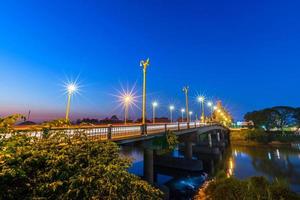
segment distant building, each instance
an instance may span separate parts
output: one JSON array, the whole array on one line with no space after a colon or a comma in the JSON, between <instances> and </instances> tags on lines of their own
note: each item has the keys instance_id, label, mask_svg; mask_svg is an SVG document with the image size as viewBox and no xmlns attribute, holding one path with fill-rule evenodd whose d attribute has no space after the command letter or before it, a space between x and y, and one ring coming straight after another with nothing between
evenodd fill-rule
<instances>
[{"instance_id":1,"label":"distant building","mask_svg":"<svg viewBox=\"0 0 300 200\"><path fill-rule=\"evenodd\" d=\"M243 121L239 121L235 123L237 124L236 125L239 127L247 127L248 128L249 127L253 127L254 125L253 121L247 121L249 122Z\"/></svg>"}]
</instances>

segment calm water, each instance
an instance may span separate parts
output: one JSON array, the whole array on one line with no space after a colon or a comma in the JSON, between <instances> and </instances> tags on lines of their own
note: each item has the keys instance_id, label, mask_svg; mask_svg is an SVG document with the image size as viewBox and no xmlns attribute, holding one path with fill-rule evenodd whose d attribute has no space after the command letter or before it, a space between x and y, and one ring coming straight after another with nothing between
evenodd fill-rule
<instances>
[{"instance_id":1,"label":"calm water","mask_svg":"<svg viewBox=\"0 0 300 200\"><path fill-rule=\"evenodd\" d=\"M277 178L286 180L289 184L291 189L296 192L300 194L300 144L293 144L292 146L272 147L241 147L233 146L231 154L229 161L227 165L230 172L235 176L241 179L256 175L257 176L265 176L271 180Z\"/></svg>"},{"instance_id":2,"label":"calm water","mask_svg":"<svg viewBox=\"0 0 300 200\"><path fill-rule=\"evenodd\" d=\"M204 183L207 177L212 177L220 170L224 170L228 175L232 175L238 178L243 179L252 176L264 176L270 179L270 180L276 178L285 179L290 184L290 188L294 191L300 193L300 144L291 146L271 147L250 147L232 146L224 150L224 154L217 156L197 155L193 154L193 159L199 159L203 161L203 172L191 173L178 170L173 170L166 168L154 168L154 180L159 187L169 191L171 199L191 199L200 186ZM123 155L133 157L133 165L129 170L130 172L142 177L144 164L143 160L144 156L143 149L135 146L126 146L121 149ZM176 150L171 154L175 157L185 157L180 151Z\"/></svg>"}]
</instances>

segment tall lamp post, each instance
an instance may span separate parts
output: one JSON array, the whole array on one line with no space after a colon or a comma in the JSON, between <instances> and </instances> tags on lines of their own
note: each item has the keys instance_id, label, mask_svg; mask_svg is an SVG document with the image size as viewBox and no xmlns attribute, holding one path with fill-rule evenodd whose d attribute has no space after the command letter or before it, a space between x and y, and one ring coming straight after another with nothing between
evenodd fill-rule
<instances>
[{"instance_id":1,"label":"tall lamp post","mask_svg":"<svg viewBox=\"0 0 300 200\"><path fill-rule=\"evenodd\" d=\"M76 84L72 83L71 83L66 86L68 98L67 101L66 113L65 118L66 121L69 121L70 105L72 95L78 90L76 89L78 89Z\"/></svg>"},{"instance_id":2,"label":"tall lamp post","mask_svg":"<svg viewBox=\"0 0 300 200\"><path fill-rule=\"evenodd\" d=\"M128 110L129 106L132 102L133 98L131 95L125 95L123 100L124 102L124 110L125 108L124 121L125 125L127 124L128 114Z\"/></svg>"},{"instance_id":3,"label":"tall lamp post","mask_svg":"<svg viewBox=\"0 0 300 200\"><path fill-rule=\"evenodd\" d=\"M185 94L186 108L187 123L189 123L190 119L189 121L189 113L188 98L188 94L189 88L190 87L187 86L183 87L183 91Z\"/></svg>"},{"instance_id":4,"label":"tall lamp post","mask_svg":"<svg viewBox=\"0 0 300 200\"><path fill-rule=\"evenodd\" d=\"M139 65L143 67L143 96L142 111L142 122L143 126L145 124L146 112L146 74L147 68L149 64L149 57L146 61L142 60Z\"/></svg>"},{"instance_id":5,"label":"tall lamp post","mask_svg":"<svg viewBox=\"0 0 300 200\"><path fill-rule=\"evenodd\" d=\"M184 115L185 109L183 107L181 110L181 118L182 118L181 122L183 122Z\"/></svg>"},{"instance_id":6,"label":"tall lamp post","mask_svg":"<svg viewBox=\"0 0 300 200\"><path fill-rule=\"evenodd\" d=\"M212 118L213 112L213 104L210 100L207 104L207 105L210 109L211 114L211 118Z\"/></svg>"},{"instance_id":7,"label":"tall lamp post","mask_svg":"<svg viewBox=\"0 0 300 200\"><path fill-rule=\"evenodd\" d=\"M189 111L190 120L192 121L192 116L193 112L191 111Z\"/></svg>"},{"instance_id":8,"label":"tall lamp post","mask_svg":"<svg viewBox=\"0 0 300 200\"><path fill-rule=\"evenodd\" d=\"M203 123L205 119L204 104L205 99L204 96L199 96L198 98L198 102L200 102L201 108L200 107L201 114L200 112L201 116L200 114L201 118L201 122Z\"/></svg>"},{"instance_id":9,"label":"tall lamp post","mask_svg":"<svg viewBox=\"0 0 300 200\"><path fill-rule=\"evenodd\" d=\"M172 114L174 109L174 106L172 104L169 108L170 112L170 118L171 124L173 122L173 118Z\"/></svg>"},{"instance_id":10,"label":"tall lamp post","mask_svg":"<svg viewBox=\"0 0 300 200\"><path fill-rule=\"evenodd\" d=\"M153 112L153 118L152 122L154 125L155 121L155 109L158 105L158 104L155 100L152 104Z\"/></svg>"}]
</instances>

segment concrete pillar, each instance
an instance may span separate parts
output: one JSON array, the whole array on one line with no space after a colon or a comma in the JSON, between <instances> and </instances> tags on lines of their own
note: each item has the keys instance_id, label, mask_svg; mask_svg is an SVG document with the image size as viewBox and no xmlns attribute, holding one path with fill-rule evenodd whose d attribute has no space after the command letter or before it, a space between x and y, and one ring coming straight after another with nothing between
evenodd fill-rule
<instances>
[{"instance_id":1,"label":"concrete pillar","mask_svg":"<svg viewBox=\"0 0 300 200\"><path fill-rule=\"evenodd\" d=\"M222 153L220 153L218 158L219 158L220 163L223 159L223 157Z\"/></svg>"},{"instance_id":2,"label":"concrete pillar","mask_svg":"<svg viewBox=\"0 0 300 200\"><path fill-rule=\"evenodd\" d=\"M220 136L222 141L224 141L225 137L224 139L224 131L222 129Z\"/></svg>"},{"instance_id":3,"label":"concrete pillar","mask_svg":"<svg viewBox=\"0 0 300 200\"><path fill-rule=\"evenodd\" d=\"M184 152L186 160L187 159L192 159L193 154L192 147L192 142L185 142L185 148Z\"/></svg>"},{"instance_id":4,"label":"concrete pillar","mask_svg":"<svg viewBox=\"0 0 300 200\"><path fill-rule=\"evenodd\" d=\"M208 141L209 147L212 147L212 140L211 133L208 133Z\"/></svg>"},{"instance_id":5,"label":"concrete pillar","mask_svg":"<svg viewBox=\"0 0 300 200\"><path fill-rule=\"evenodd\" d=\"M221 133L217 132L217 141L220 142L220 134Z\"/></svg>"},{"instance_id":6,"label":"concrete pillar","mask_svg":"<svg viewBox=\"0 0 300 200\"><path fill-rule=\"evenodd\" d=\"M148 183L153 184L154 182L154 175L153 158L153 150L149 149L144 149L144 178Z\"/></svg>"}]
</instances>

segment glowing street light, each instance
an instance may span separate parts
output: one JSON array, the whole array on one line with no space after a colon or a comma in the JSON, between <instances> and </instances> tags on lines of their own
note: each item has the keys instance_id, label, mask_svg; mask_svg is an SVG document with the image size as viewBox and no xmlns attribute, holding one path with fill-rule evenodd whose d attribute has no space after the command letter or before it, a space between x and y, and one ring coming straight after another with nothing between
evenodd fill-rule
<instances>
[{"instance_id":1,"label":"glowing street light","mask_svg":"<svg viewBox=\"0 0 300 200\"><path fill-rule=\"evenodd\" d=\"M205 97L203 96L199 96L198 98L198 102L202 103L201 104L201 106L200 110L202 110L200 114L201 114L201 121L203 124L205 117L204 107Z\"/></svg>"},{"instance_id":2,"label":"glowing street light","mask_svg":"<svg viewBox=\"0 0 300 200\"><path fill-rule=\"evenodd\" d=\"M139 65L143 67L143 97L142 112L142 122L143 126L145 124L146 112L146 71L149 64L149 57L146 61L142 60Z\"/></svg>"},{"instance_id":3,"label":"glowing street light","mask_svg":"<svg viewBox=\"0 0 300 200\"><path fill-rule=\"evenodd\" d=\"M183 87L183 91L185 94L186 108L187 123L189 123L189 114L188 116L189 112L188 98L188 94L189 88L190 87L187 86Z\"/></svg>"},{"instance_id":4,"label":"glowing street light","mask_svg":"<svg viewBox=\"0 0 300 200\"><path fill-rule=\"evenodd\" d=\"M210 109L211 113L211 117L212 119L213 111L213 104L210 100L207 104L207 105Z\"/></svg>"},{"instance_id":5,"label":"glowing street light","mask_svg":"<svg viewBox=\"0 0 300 200\"><path fill-rule=\"evenodd\" d=\"M183 121L185 110L184 108L181 109L181 113L182 117L181 115L182 119L181 121L183 122Z\"/></svg>"},{"instance_id":6,"label":"glowing street light","mask_svg":"<svg viewBox=\"0 0 300 200\"><path fill-rule=\"evenodd\" d=\"M69 121L70 105L72 95L77 92L78 88L79 87L75 84L77 83L70 83L66 85L66 90L68 97L66 111L65 120L68 121Z\"/></svg>"},{"instance_id":7,"label":"glowing street light","mask_svg":"<svg viewBox=\"0 0 300 200\"><path fill-rule=\"evenodd\" d=\"M128 110L130 105L134 102L134 97L130 94L132 93L127 93L123 95L122 98L122 102L124 106L125 111L124 118L124 123L127 124L128 114Z\"/></svg>"},{"instance_id":8,"label":"glowing street light","mask_svg":"<svg viewBox=\"0 0 300 200\"><path fill-rule=\"evenodd\" d=\"M189 111L189 115L192 122L192 116L193 112L191 111Z\"/></svg>"},{"instance_id":9,"label":"glowing street light","mask_svg":"<svg viewBox=\"0 0 300 200\"><path fill-rule=\"evenodd\" d=\"M175 108L172 104L169 108L170 112L170 118L171 124L173 122L173 118L172 113Z\"/></svg>"},{"instance_id":10,"label":"glowing street light","mask_svg":"<svg viewBox=\"0 0 300 200\"><path fill-rule=\"evenodd\" d=\"M129 109L132 105L133 106L137 107L136 103L137 103L138 96L137 95L134 87L131 89L124 89L123 87L121 91L118 91L118 94L114 95L117 99L118 104L123 107L121 108L124 109L124 123L127 124L128 117L129 113Z\"/></svg>"},{"instance_id":11,"label":"glowing street light","mask_svg":"<svg viewBox=\"0 0 300 200\"><path fill-rule=\"evenodd\" d=\"M153 112L153 120L152 121L154 125L155 122L155 109L158 105L158 104L155 100L152 104Z\"/></svg>"}]
</instances>

